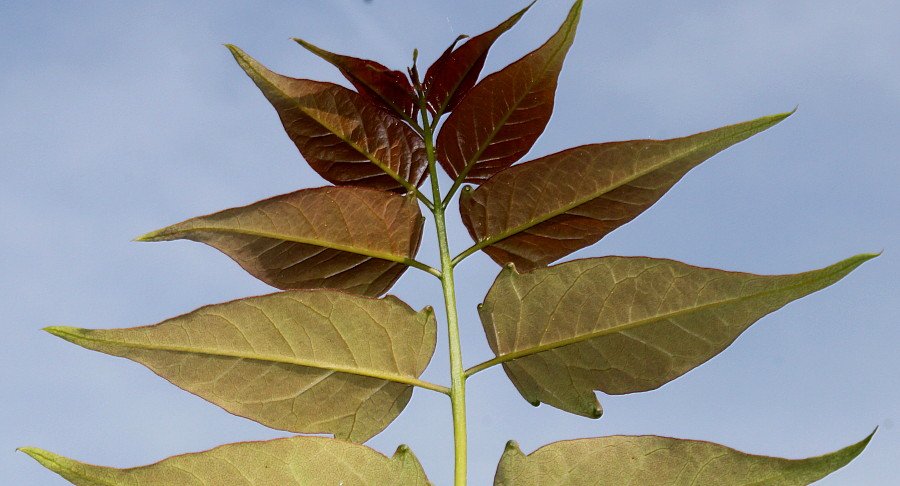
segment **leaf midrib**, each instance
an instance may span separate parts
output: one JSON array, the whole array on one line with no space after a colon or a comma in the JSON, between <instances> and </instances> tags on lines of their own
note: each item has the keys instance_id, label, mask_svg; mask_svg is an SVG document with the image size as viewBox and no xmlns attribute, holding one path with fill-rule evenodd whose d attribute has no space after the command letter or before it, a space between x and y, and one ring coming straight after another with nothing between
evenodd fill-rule
<instances>
[{"instance_id":1,"label":"leaf midrib","mask_svg":"<svg viewBox=\"0 0 900 486\"><path fill-rule=\"evenodd\" d=\"M74 341L85 341L110 346L166 352L178 352L192 354L252 360L308 367L373 378L441 391L440 386L405 375L394 373L387 373L366 368L353 368L297 359L289 359L252 353L245 353L233 351L217 351L175 346L159 346L109 340L92 337L82 334L69 331L77 328L55 327L45 329L50 333L67 340Z\"/></svg>"},{"instance_id":2,"label":"leaf midrib","mask_svg":"<svg viewBox=\"0 0 900 486\"><path fill-rule=\"evenodd\" d=\"M163 230L151 233L138 239L150 241L160 237L186 239L181 235L188 235L195 232L224 233L234 233L272 239L321 247L395 262L410 265L413 260L410 256L404 256L371 250L367 250L363 248L340 244L313 238L304 238L263 232L229 228L211 227L197 227L195 228L167 232Z\"/></svg>"}]
</instances>

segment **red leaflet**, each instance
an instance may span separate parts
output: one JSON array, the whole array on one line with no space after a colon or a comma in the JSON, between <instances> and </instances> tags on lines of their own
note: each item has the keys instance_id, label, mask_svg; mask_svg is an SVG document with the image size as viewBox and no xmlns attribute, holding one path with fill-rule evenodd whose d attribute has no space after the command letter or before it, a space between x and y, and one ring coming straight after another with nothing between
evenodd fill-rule
<instances>
[{"instance_id":1,"label":"red leaflet","mask_svg":"<svg viewBox=\"0 0 900 486\"><path fill-rule=\"evenodd\" d=\"M421 184L426 175L427 162L423 140L410 126L358 93L334 84L286 77L270 71L235 46L228 46L241 66L276 109L289 136L311 167L328 181L338 185L350 185L405 192Z\"/></svg>"},{"instance_id":2,"label":"red leaflet","mask_svg":"<svg viewBox=\"0 0 900 486\"><path fill-rule=\"evenodd\" d=\"M439 162L452 178L479 183L514 163L526 154L543 131L551 116L558 77L566 54L573 41L582 3L578 0L560 29L541 47L474 86L447 119L437 138Z\"/></svg>"},{"instance_id":3,"label":"red leaflet","mask_svg":"<svg viewBox=\"0 0 900 486\"><path fill-rule=\"evenodd\" d=\"M451 111L475 84L482 69L489 49L497 38L517 23L534 2L526 7L493 29L468 40L458 48L454 49L459 38L428 68L423 83L427 97L428 103L436 113L446 113Z\"/></svg>"},{"instance_id":4,"label":"red leaflet","mask_svg":"<svg viewBox=\"0 0 900 486\"><path fill-rule=\"evenodd\" d=\"M393 112L403 116L413 118L417 112L415 98L411 84L406 75L400 71L392 70L377 62L333 53L322 49L303 40L295 38L294 40L307 49L338 68L342 73L364 97L384 105Z\"/></svg>"},{"instance_id":5,"label":"red leaflet","mask_svg":"<svg viewBox=\"0 0 900 486\"><path fill-rule=\"evenodd\" d=\"M141 237L139 241L166 241L183 239L201 242L220 250L238 263L250 274L279 289L333 289L369 296L379 296L386 292L407 269L421 242L423 221L418 204L413 196L353 187L328 186L302 190L257 202L253 204L191 219Z\"/></svg>"}]
</instances>

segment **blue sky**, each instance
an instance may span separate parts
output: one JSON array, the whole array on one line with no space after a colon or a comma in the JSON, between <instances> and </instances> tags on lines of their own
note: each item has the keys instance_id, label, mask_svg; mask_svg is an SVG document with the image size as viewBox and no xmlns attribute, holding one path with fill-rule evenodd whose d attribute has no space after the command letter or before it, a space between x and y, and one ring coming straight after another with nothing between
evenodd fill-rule
<instances>
[{"instance_id":1,"label":"blue sky","mask_svg":"<svg viewBox=\"0 0 900 486\"><path fill-rule=\"evenodd\" d=\"M137 364L81 349L38 330L49 325L106 328L151 324L205 305L272 291L216 251L196 243L133 243L132 238L187 218L324 183L299 157L267 102L235 64L222 43L235 43L272 69L293 76L344 83L334 69L288 39L298 36L332 51L372 59L402 70L418 47L422 66L435 59L458 34L480 34L525 5L524 1L398 1L147 2L11 0L0 4L0 241L1 319L7 348L0 355L0 473L20 486L68 484L13 449L33 445L91 463L127 468L225 443L287 436L230 414L174 387ZM577 37L562 73L554 117L527 159L586 143L641 138L671 138L800 107L782 124L726 151L693 171L652 209L576 257L639 255L677 259L695 265L766 274L793 273L822 267L857 253L885 251L841 282L761 320L720 356L656 391L620 397L599 396L607 415L594 421L526 403L497 368L469 380L470 484L488 484L507 439L517 439L526 453L555 440L621 434L652 434L714 441L752 453L798 458L822 454L860 440L878 425L880 431L862 457L818 485L892 485L900 475L900 330L900 224L900 165L895 154L900 110L899 3L886 1L619 2L587 1ZM436 484L447 484L451 473L449 405L444 397L420 389L399 419L368 444L389 455L402 442L410 445ZM541 44L564 18L569 2L542 0L494 48L484 72L494 71ZM470 366L490 357L474 309L499 269L481 254L460 265L457 279L473 280L461 288L465 363ZM440 291L431 277L409 271L391 292L418 308L440 304ZM444 332L426 379L448 384ZM419 258L434 265L436 248L428 231ZM457 221L451 244L459 251L471 243Z\"/></svg>"}]
</instances>

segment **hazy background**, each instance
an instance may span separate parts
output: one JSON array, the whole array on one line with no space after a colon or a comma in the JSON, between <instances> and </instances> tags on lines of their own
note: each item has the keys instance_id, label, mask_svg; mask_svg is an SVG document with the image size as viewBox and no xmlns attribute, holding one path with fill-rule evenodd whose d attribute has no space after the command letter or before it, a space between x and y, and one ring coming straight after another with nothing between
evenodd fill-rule
<instances>
[{"instance_id":1,"label":"hazy background","mask_svg":"<svg viewBox=\"0 0 900 486\"><path fill-rule=\"evenodd\" d=\"M131 238L182 220L299 189L325 185L302 161L269 105L220 44L234 43L279 73L346 84L335 70L288 39L296 35L335 52L374 59L403 70L418 47L423 70L457 35L482 33L524 6L527 1L358 1L176 2L5 0L0 5L0 324L5 345L0 355L0 470L4 483L29 486L69 484L14 449L32 445L95 464L128 468L226 443L289 436L234 416L171 385L138 364L78 348L38 330L49 325L107 328L151 324L205 305L272 291L215 250L196 243L132 243ZM600 396L606 415L595 421L524 402L498 367L469 380L470 483L488 485L506 440L517 439L526 453L555 440L618 434L652 434L714 441L751 453L800 458L826 453L860 440L878 425L879 432L861 457L819 485L893 485L900 476L900 351L899 315L900 247L897 141L900 134L900 3L888 1L622 2L587 0L575 44L562 72L554 117L528 159L584 143L642 138L671 138L800 107L798 112L780 125L724 152L691 173L653 208L575 258L616 254L672 258L697 265L768 274L814 270L857 253L885 251L841 282L763 319L714 360L656 391L620 397ZM436 484L448 484L452 466L448 399L419 389L403 414L369 445L389 455L401 443L409 444ZM499 268L479 254L458 267L466 366L491 357L474 310ZM563 20L570 2L542 0L494 48L484 72L490 73L540 45ZM391 291L417 308L441 302L434 278L412 270ZM444 330L426 380L448 384ZM419 259L436 266L433 231L429 231ZM455 222L454 254L471 243Z\"/></svg>"}]
</instances>

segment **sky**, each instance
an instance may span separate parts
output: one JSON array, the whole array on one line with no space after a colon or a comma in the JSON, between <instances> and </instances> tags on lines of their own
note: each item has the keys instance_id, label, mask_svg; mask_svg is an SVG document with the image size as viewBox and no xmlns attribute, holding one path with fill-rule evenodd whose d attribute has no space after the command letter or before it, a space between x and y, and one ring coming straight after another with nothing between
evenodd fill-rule
<instances>
[{"instance_id":1,"label":"sky","mask_svg":"<svg viewBox=\"0 0 900 486\"><path fill-rule=\"evenodd\" d=\"M750 453L796 458L821 455L858 441L879 427L874 439L861 457L817 485L890 485L900 476L900 297L900 164L895 154L900 110L900 3L884 0L620 2L589 0L560 79L554 116L526 160L585 143L647 138L672 138L794 109L798 111L780 125L723 152L690 173L651 209L593 246L566 259L632 254L674 259L695 265L764 274L787 274L817 269L859 253L884 252L837 284L762 319L715 359L657 390L625 396L598 395L606 415L594 421L524 401L498 367L469 379L470 484L489 484L506 441L515 438L526 453L556 440L623 434L650 434L717 442ZM31 445L94 464L128 468L226 443L289 436L226 412L171 385L137 363L81 349L39 330L49 325L108 328L153 324L205 305L273 291L216 251L194 242L136 243L133 238L176 222L326 182L308 168L282 130L275 113L221 44L234 43L275 71L291 76L346 84L333 68L289 40L297 36L331 51L375 60L403 70L418 47L421 67L433 60L459 35L485 32L525 5L527 1L388 1L158 2L6 0L0 6L0 166L0 320L6 347L0 355L0 474L21 486L68 484L14 448ZM450 402L436 393L418 389L402 416L367 444L388 455L400 444L409 444L436 485L447 484L452 476ZM491 358L475 309L500 268L481 254L457 267L465 366ZM540 45L564 19L570 2L542 0L493 48L484 73L499 69ZM390 292L417 308L441 304L440 289L432 277L410 270ZM437 351L423 379L449 384L445 332L441 329ZM428 225L419 260L437 265L433 227ZM472 244L457 217L451 225L454 254Z\"/></svg>"}]
</instances>

